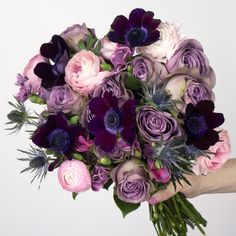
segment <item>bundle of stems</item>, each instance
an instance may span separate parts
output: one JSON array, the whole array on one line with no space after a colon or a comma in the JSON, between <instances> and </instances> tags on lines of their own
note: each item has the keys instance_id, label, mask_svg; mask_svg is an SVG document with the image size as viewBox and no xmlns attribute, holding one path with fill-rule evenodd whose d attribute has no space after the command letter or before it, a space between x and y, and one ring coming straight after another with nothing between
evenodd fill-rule
<instances>
[{"instance_id":1,"label":"bundle of stems","mask_svg":"<svg viewBox=\"0 0 236 236\"><path fill-rule=\"evenodd\" d=\"M207 226L207 222L190 202L186 198L183 194L177 193L176 195L166 201L159 203L155 205L149 205L150 215L150 219L152 222L158 236L186 236L188 231L187 225L192 228L197 227L202 234L205 235L203 228Z\"/></svg>"}]
</instances>

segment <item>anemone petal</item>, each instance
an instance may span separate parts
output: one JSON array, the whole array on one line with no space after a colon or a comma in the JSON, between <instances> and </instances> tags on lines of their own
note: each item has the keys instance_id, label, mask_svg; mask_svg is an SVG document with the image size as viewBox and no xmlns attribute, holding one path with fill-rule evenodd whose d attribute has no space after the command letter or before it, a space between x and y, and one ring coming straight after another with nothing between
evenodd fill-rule
<instances>
[{"instance_id":1,"label":"anemone petal","mask_svg":"<svg viewBox=\"0 0 236 236\"><path fill-rule=\"evenodd\" d=\"M145 10L141 8L137 8L133 10L132 10L129 16L129 20L132 26L135 27L141 27L142 19L143 15L145 14Z\"/></svg>"}]
</instances>

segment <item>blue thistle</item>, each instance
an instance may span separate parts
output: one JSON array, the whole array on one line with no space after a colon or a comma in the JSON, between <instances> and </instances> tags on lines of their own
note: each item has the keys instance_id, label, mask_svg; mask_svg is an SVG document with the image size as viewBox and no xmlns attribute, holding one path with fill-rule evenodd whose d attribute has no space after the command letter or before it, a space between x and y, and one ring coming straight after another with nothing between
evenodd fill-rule
<instances>
[{"instance_id":1,"label":"blue thistle","mask_svg":"<svg viewBox=\"0 0 236 236\"><path fill-rule=\"evenodd\" d=\"M49 161L50 159L45 153L42 149L35 148L31 146L31 149L28 151L26 151L18 149L18 151L19 151L29 156L26 158L18 158L18 160L23 161L28 161L29 165L29 166L22 170L20 173L23 173L29 171L32 173L33 172L35 172L35 175L31 181L31 184L37 177L39 180L39 188L42 181L46 176L48 169L49 165Z\"/></svg>"}]
</instances>

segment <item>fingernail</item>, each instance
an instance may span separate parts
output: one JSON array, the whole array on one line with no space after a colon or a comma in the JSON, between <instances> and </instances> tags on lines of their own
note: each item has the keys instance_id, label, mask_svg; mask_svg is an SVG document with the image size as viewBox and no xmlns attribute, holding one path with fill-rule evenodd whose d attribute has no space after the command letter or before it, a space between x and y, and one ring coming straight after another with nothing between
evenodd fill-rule
<instances>
[{"instance_id":1,"label":"fingernail","mask_svg":"<svg viewBox=\"0 0 236 236\"><path fill-rule=\"evenodd\" d=\"M149 204L154 205L159 203L159 201L155 198L151 198L148 200Z\"/></svg>"}]
</instances>

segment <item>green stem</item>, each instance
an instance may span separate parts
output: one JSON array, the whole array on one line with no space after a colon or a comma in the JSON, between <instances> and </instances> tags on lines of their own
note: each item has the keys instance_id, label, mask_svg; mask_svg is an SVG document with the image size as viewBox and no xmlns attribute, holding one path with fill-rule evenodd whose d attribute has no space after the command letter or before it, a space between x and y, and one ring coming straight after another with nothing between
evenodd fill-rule
<instances>
[{"instance_id":1,"label":"green stem","mask_svg":"<svg viewBox=\"0 0 236 236\"><path fill-rule=\"evenodd\" d=\"M202 234L205 235L205 233L201 226L200 225L198 220L188 208L184 202L183 201L181 195L177 194L176 193L177 198L185 211L186 215L188 215L188 216L194 223Z\"/></svg>"}]
</instances>

